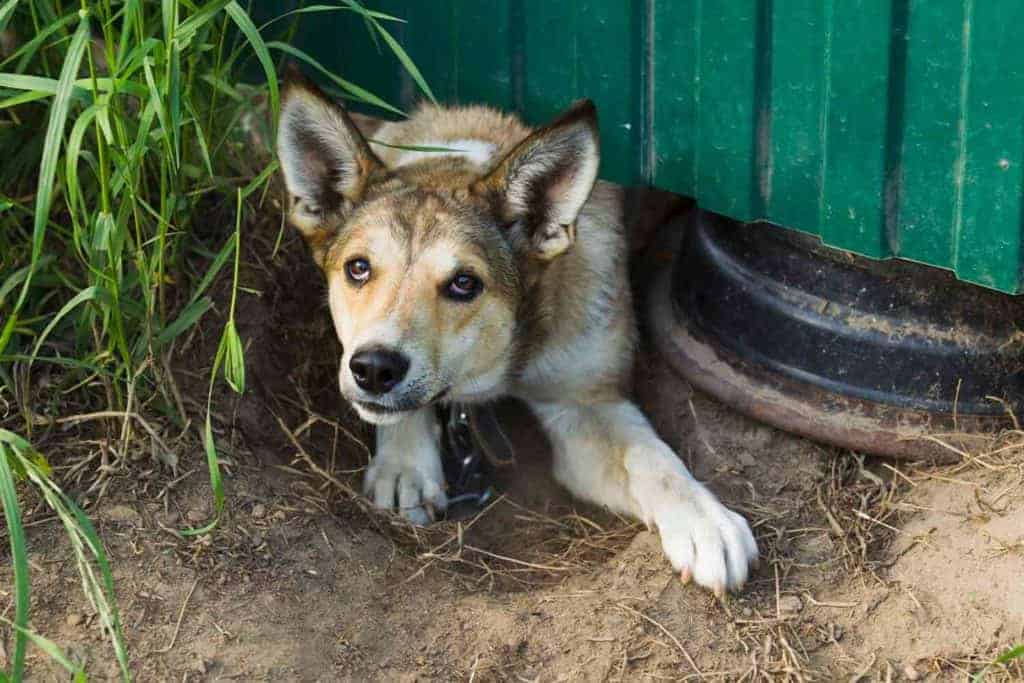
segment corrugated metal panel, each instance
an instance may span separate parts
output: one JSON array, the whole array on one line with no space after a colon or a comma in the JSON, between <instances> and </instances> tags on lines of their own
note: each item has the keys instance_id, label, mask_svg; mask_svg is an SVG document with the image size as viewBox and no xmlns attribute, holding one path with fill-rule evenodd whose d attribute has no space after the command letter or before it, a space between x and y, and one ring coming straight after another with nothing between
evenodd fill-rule
<instances>
[{"instance_id":1,"label":"corrugated metal panel","mask_svg":"<svg viewBox=\"0 0 1024 683\"><path fill-rule=\"evenodd\" d=\"M520 111L529 122L540 123L580 96L598 103L603 135L603 176L622 183L647 182L697 198L704 207L740 220L767 220L821 236L825 243L876 258L896 256L954 270L961 279L1015 294L1022 290L1022 183L1024 179L1024 64L1018 57L1019 27L1024 25L1024 3L970 0L761 0L727 3L704 0L464 0L442 3L384 0L370 5L410 20L395 31L442 101L485 102ZM349 78L408 107L417 94L395 60L376 47L353 16L319 15L305 21L298 42Z\"/></svg>"}]
</instances>

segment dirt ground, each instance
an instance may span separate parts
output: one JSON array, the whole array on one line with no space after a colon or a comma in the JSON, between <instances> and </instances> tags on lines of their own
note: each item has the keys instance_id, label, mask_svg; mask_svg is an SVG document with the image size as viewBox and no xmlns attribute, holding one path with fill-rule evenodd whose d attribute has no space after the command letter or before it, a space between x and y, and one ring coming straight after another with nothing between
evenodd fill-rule
<instances>
[{"instance_id":1,"label":"dirt ground","mask_svg":"<svg viewBox=\"0 0 1024 683\"><path fill-rule=\"evenodd\" d=\"M419 530L372 511L353 493L368 456L364 432L336 397L336 356L315 271L290 235L271 259L277 225L257 234L238 314L248 347L250 392L217 414L216 433L226 448L228 511L216 532L201 538L183 538L177 531L207 521L213 510L196 424L164 433L179 460L174 468L155 462L147 451L112 465L102 480L83 480L74 491L93 516L111 557L132 665L137 681L212 681L457 680L480 681L753 680L965 680L1006 647L1024 640L1024 436L1014 432L995 440L989 452L956 466L914 468L837 451L750 421L686 385L646 348L638 359L637 396L660 432L703 481L752 521L765 559L744 590L722 602L674 577L654 533L571 499L548 475L546 444L523 407L505 406L518 445L519 465L497 478L501 496L482 515ZM33 572L32 627L57 642L98 681L117 676L113 655L81 592L77 571L58 523L39 508L26 514ZM101 432L48 435L40 447L67 478L73 464L106 448ZM179 373L186 408L201 416L206 374L183 361ZM179 359L209 358L219 332L214 324L182 343ZM66 678L40 651L30 650L29 667L36 681ZM990 680L1024 680L1024 668L994 669ZM4 589L6 615L13 597Z\"/></svg>"}]
</instances>

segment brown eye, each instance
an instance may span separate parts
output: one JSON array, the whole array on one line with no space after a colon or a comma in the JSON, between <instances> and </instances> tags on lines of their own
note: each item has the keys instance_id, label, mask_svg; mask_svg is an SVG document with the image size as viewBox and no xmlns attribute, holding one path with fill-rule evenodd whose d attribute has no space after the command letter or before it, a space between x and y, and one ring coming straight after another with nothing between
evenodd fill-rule
<instances>
[{"instance_id":1,"label":"brown eye","mask_svg":"<svg viewBox=\"0 0 1024 683\"><path fill-rule=\"evenodd\" d=\"M345 267L346 273L351 282L361 284L368 280L371 270L369 262L362 258L354 258L345 263Z\"/></svg>"},{"instance_id":2,"label":"brown eye","mask_svg":"<svg viewBox=\"0 0 1024 683\"><path fill-rule=\"evenodd\" d=\"M458 273L449 281L444 290L445 295L454 300L459 301L469 301L476 297L482 289L482 284L480 280L471 274L465 273Z\"/></svg>"}]
</instances>

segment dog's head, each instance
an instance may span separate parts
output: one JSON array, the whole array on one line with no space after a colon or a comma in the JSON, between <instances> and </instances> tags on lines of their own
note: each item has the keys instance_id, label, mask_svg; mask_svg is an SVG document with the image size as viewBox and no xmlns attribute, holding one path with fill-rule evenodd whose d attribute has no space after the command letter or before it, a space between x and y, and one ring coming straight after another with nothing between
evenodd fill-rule
<instances>
[{"instance_id":1,"label":"dog's head","mask_svg":"<svg viewBox=\"0 0 1024 683\"><path fill-rule=\"evenodd\" d=\"M346 112L307 80L292 72L284 91L278 135L278 154L290 199L289 220L304 236L327 278L331 316L343 348L340 376L341 391L365 420L384 425L442 398L488 398L503 386L515 353L514 334L522 296L536 272L569 249L575 238L575 221L595 182L599 160L596 112L589 100L578 104L548 126L535 132L485 171L454 156L426 156L425 160L390 170L378 158Z\"/></svg>"}]
</instances>

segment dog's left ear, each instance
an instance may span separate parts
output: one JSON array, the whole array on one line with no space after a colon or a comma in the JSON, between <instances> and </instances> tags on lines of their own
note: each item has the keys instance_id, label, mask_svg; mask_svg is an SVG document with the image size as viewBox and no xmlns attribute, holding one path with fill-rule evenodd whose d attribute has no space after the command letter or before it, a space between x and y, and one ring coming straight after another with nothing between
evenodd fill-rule
<instances>
[{"instance_id":1,"label":"dog's left ear","mask_svg":"<svg viewBox=\"0 0 1024 683\"><path fill-rule=\"evenodd\" d=\"M366 189L374 177L384 171L384 167L374 154L346 111L301 74L293 65L287 70L278 127L277 150L284 179L290 198L290 221L303 235L312 248L315 259L320 262L327 242L348 211L362 200Z\"/></svg>"},{"instance_id":2,"label":"dog's left ear","mask_svg":"<svg viewBox=\"0 0 1024 683\"><path fill-rule=\"evenodd\" d=\"M591 100L581 100L549 125L534 132L509 153L481 183L481 189L498 193L502 220L520 224L528 241L531 254L542 260L550 260L564 253L575 241L575 222L596 181L599 164L599 138L596 109Z\"/></svg>"}]
</instances>

